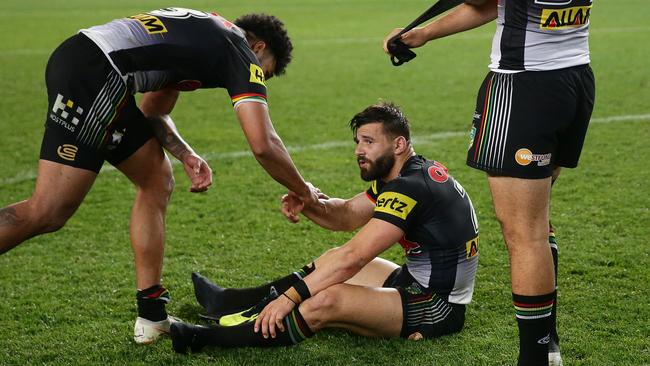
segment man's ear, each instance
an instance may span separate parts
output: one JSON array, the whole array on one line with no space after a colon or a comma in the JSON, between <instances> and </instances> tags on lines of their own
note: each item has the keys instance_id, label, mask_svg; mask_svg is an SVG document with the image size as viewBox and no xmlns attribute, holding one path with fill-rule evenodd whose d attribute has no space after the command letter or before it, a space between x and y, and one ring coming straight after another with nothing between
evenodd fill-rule
<instances>
[{"instance_id":1,"label":"man's ear","mask_svg":"<svg viewBox=\"0 0 650 366\"><path fill-rule=\"evenodd\" d=\"M266 48L266 44L264 41L260 40L256 40L252 45L252 49L254 53L263 52Z\"/></svg>"},{"instance_id":2,"label":"man's ear","mask_svg":"<svg viewBox=\"0 0 650 366\"><path fill-rule=\"evenodd\" d=\"M394 139L394 146L395 154L398 155L405 153L408 149L409 147L409 143L404 136L398 136L398 137Z\"/></svg>"}]
</instances>

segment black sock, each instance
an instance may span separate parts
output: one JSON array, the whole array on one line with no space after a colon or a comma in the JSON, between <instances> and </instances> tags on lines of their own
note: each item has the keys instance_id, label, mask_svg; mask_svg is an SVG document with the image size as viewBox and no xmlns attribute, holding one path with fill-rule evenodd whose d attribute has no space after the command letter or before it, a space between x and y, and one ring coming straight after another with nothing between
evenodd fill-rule
<instances>
[{"instance_id":1,"label":"black sock","mask_svg":"<svg viewBox=\"0 0 650 366\"><path fill-rule=\"evenodd\" d=\"M548 346L550 339L551 313L555 296L555 290L553 293L537 296L527 296L512 294L519 331L520 350L518 366L534 366L541 365L548 366Z\"/></svg>"},{"instance_id":2,"label":"black sock","mask_svg":"<svg viewBox=\"0 0 650 366\"><path fill-rule=\"evenodd\" d=\"M294 345L314 335L310 329L297 308L296 308L284 318L283 322L285 329L284 333L276 329L276 338L264 338L261 332L255 333L253 329L254 327L254 322L245 323L241 325L230 327L225 327L217 326L208 328L204 328L199 331L198 340L201 344L218 346L223 347L242 347L247 346L262 347L285 346Z\"/></svg>"},{"instance_id":3,"label":"black sock","mask_svg":"<svg viewBox=\"0 0 650 366\"><path fill-rule=\"evenodd\" d=\"M207 278L195 273L191 274L194 285L195 293L197 300L206 310L209 315L221 315L244 310L256 305L262 299L269 294L271 287L275 287L278 293L282 293L288 289L295 283L302 279L309 274L315 269L315 263L303 267L299 270L279 279L257 287L240 289L236 288L223 288L210 282Z\"/></svg>"},{"instance_id":4,"label":"black sock","mask_svg":"<svg viewBox=\"0 0 650 366\"><path fill-rule=\"evenodd\" d=\"M136 297L138 310L138 316L151 321L160 321L166 319L168 315L164 306L170 301L169 291L160 285L155 285L146 289L137 291Z\"/></svg>"},{"instance_id":5,"label":"black sock","mask_svg":"<svg viewBox=\"0 0 650 366\"><path fill-rule=\"evenodd\" d=\"M558 279L558 248L554 230L553 226L549 224L549 243L551 250L554 264L555 278L555 291L556 297L554 298L554 302L551 314L551 342L549 346L550 351L559 351L559 337L557 331L557 301Z\"/></svg>"}]
</instances>

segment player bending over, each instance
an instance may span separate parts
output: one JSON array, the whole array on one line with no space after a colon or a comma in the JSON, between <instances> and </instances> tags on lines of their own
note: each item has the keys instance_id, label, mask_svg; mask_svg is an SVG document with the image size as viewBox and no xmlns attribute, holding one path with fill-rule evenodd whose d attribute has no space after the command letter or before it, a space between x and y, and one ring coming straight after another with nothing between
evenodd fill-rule
<instances>
[{"instance_id":1,"label":"player bending over","mask_svg":"<svg viewBox=\"0 0 650 366\"><path fill-rule=\"evenodd\" d=\"M219 326L205 327L175 322L171 329L174 350L178 352L197 351L207 344L226 347L293 345L328 327L343 328L365 336L417 339L436 337L460 331L464 325L466 304L471 301L478 261L478 227L473 207L468 194L440 163L416 155L411 144L408 120L394 104L380 103L371 106L354 116L350 123L356 145L355 151L362 179L372 183L369 189L347 200L321 195L322 206L304 205L293 191L282 197L282 211L290 221L297 222L300 211L316 224L331 230L361 230L344 245L327 251L312 264L286 277L256 288L242 289L227 289L216 286L197 274L192 275L198 302L212 315L235 313L221 318ZM401 267L377 256L399 241L406 253L406 264Z\"/></svg>"},{"instance_id":2,"label":"player bending over","mask_svg":"<svg viewBox=\"0 0 650 366\"><path fill-rule=\"evenodd\" d=\"M190 9L164 8L84 29L61 44L50 57L46 72L49 105L34 192L29 199L0 208L0 255L34 236L59 230L74 213L90 190L104 162L110 162L138 188L131 216L130 237L135 259L138 313L134 328L134 341L140 344L148 344L169 331L173 317L168 317L165 307L170 298L161 281L164 250L166 210L174 185L171 165L162 146L181 162L192 183L190 190L194 192L206 191L213 181L210 167L180 136L170 115L182 91L190 91L200 88L223 88L228 91L241 127L255 157L271 177L291 190L296 190L304 200L316 203L319 197L302 178L272 125L267 106L265 80L284 71L291 58L292 45L282 23L276 17L260 14L249 14L231 22L218 15ZM137 92L144 93L138 108L134 96Z\"/></svg>"}]
</instances>

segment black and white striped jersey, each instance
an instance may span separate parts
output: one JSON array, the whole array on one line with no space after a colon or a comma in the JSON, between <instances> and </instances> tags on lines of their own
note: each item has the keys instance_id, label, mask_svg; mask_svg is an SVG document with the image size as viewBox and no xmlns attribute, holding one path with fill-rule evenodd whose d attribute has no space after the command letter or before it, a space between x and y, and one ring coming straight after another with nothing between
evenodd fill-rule
<instances>
[{"instance_id":1,"label":"black and white striped jersey","mask_svg":"<svg viewBox=\"0 0 650 366\"><path fill-rule=\"evenodd\" d=\"M436 161L428 160L421 156L413 156L406 162L397 178L388 182L376 180L367 191L367 195L376 205L373 218L391 223L404 231L404 236L399 242L405 251L408 271L422 286L436 292L439 296L447 301L458 304L468 304L472 297L478 261L478 222L469 196L460 184L449 174L444 166Z\"/></svg>"},{"instance_id":2,"label":"black and white striped jersey","mask_svg":"<svg viewBox=\"0 0 650 366\"><path fill-rule=\"evenodd\" d=\"M543 71L560 69L580 65L588 64L590 60L588 39L590 14L593 0L498 0L498 7L497 28L493 39L490 69L497 72Z\"/></svg>"}]
</instances>

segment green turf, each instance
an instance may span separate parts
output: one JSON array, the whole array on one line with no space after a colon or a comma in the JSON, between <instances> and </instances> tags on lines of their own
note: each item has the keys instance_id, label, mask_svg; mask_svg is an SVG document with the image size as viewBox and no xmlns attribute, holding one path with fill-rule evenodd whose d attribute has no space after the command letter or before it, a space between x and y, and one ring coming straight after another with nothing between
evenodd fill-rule
<instances>
[{"instance_id":1,"label":"green turf","mask_svg":"<svg viewBox=\"0 0 650 366\"><path fill-rule=\"evenodd\" d=\"M212 350L189 356L174 355L168 338L150 347L135 346L131 339L135 314L133 266L128 237L128 218L134 191L126 179L113 170L103 171L82 207L62 231L33 239L0 258L0 365L169 364L208 365L325 365L366 364L513 365L517 350L516 326L511 305L507 257L483 174L463 165L476 91L486 71L493 25L433 43L418 51L418 59L400 68L392 67L380 49L381 39L391 28L404 24L429 5L427 1L356 0L182 1L48 1L2 0L0 12L0 207L29 196L32 189L46 106L43 77L48 55L60 42L80 28L158 7L176 5L216 11L229 18L252 11L272 12L284 20L295 42L295 58L286 76L268 82L270 104L275 126L287 145L296 148L292 156L305 177L331 195L347 197L365 189L353 161L351 138L345 122L363 107L382 98L397 101L411 119L418 152L444 162L472 196L481 223L481 256L474 300L468 311L466 328L460 335L424 342L367 339L339 331L325 331L299 346L283 349ZM648 301L650 222L650 171L647 160L650 153L650 95L648 65L650 31L647 0L599 0L593 9L591 41L592 61L597 80L597 103L579 169L564 172L554 190L553 215L560 247L559 327L566 365L650 365L650 306ZM199 152L209 157L215 174L215 186L206 194L187 193L188 181L176 165L177 187L168 212L168 241L163 280L173 293L169 311L190 321L198 321L189 275L196 270L226 286L250 286L292 271L330 247L344 243L351 233L330 233L306 222L291 226L282 219L277 209L282 187L271 180L251 157L231 154L248 149L223 90L193 92L182 97L174 114L178 127ZM384 257L401 262L401 251L393 247ZM334 143L318 150L313 144L349 141L349 145ZM444 138L422 138L446 132L456 132Z\"/></svg>"}]
</instances>

